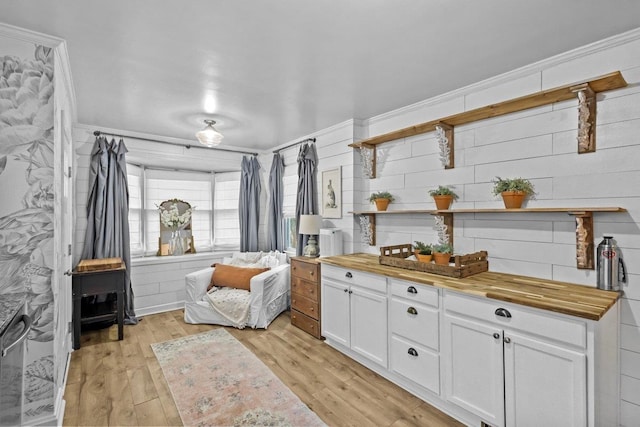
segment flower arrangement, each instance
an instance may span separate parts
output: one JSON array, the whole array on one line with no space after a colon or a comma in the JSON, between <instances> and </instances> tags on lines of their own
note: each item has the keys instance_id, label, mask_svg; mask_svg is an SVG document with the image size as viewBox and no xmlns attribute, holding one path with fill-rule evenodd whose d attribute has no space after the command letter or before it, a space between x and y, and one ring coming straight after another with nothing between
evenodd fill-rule
<instances>
[{"instance_id":1,"label":"flower arrangement","mask_svg":"<svg viewBox=\"0 0 640 427\"><path fill-rule=\"evenodd\" d=\"M161 205L157 207L160 213L160 218L162 225L174 231L182 229L188 225L191 219L193 208L188 208L184 213L180 214L176 203L172 203L168 209Z\"/></svg>"}]
</instances>

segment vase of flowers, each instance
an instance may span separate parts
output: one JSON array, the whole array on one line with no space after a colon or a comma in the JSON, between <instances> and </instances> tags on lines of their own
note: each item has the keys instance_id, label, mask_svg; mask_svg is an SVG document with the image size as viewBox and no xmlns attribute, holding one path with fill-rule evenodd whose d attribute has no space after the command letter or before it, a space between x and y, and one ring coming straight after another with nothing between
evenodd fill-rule
<instances>
[{"instance_id":1,"label":"vase of flowers","mask_svg":"<svg viewBox=\"0 0 640 427\"><path fill-rule=\"evenodd\" d=\"M190 207L180 214L177 204L173 203L168 208L161 205L157 207L160 213L160 219L163 226L171 230L171 237L169 243L169 255L183 255L185 252L184 240L180 232L190 223L193 209Z\"/></svg>"}]
</instances>

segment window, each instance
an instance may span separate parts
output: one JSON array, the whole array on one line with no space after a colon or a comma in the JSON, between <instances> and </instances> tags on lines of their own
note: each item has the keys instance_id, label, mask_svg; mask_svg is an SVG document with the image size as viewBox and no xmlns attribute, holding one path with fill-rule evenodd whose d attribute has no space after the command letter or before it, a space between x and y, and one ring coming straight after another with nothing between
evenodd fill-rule
<instances>
[{"instance_id":1,"label":"window","mask_svg":"<svg viewBox=\"0 0 640 427\"><path fill-rule=\"evenodd\" d=\"M202 172L156 170L148 168L141 168L134 165L128 165L128 172L130 199L130 210L129 214L132 256L154 255L158 252L159 226L158 205L164 201L175 198L188 202L194 209L192 219L192 231L196 252L204 252L220 249L237 249L239 245L239 229L238 210L239 182L240 176L239 172L217 174Z\"/></svg>"}]
</instances>

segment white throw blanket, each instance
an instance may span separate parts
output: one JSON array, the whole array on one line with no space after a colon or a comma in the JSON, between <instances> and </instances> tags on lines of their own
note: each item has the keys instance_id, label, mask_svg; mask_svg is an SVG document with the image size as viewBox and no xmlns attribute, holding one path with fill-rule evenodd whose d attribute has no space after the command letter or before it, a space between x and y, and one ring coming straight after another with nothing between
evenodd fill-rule
<instances>
[{"instance_id":1,"label":"white throw blanket","mask_svg":"<svg viewBox=\"0 0 640 427\"><path fill-rule=\"evenodd\" d=\"M250 292L246 290L226 287L213 287L204 297L215 311L228 320L237 328L244 329L248 321L251 296Z\"/></svg>"}]
</instances>

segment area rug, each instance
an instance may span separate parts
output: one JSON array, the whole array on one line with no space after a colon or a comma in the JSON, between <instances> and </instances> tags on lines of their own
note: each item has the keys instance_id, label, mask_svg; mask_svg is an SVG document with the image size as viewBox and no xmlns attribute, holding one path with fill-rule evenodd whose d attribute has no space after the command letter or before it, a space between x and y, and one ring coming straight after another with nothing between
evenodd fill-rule
<instances>
[{"instance_id":1,"label":"area rug","mask_svg":"<svg viewBox=\"0 0 640 427\"><path fill-rule=\"evenodd\" d=\"M323 422L289 389L275 376L270 369L249 350L224 329L216 329L211 331L152 345L153 350L161 366L184 425L191 426L242 426L246 425L263 426L324 426Z\"/></svg>"}]
</instances>

